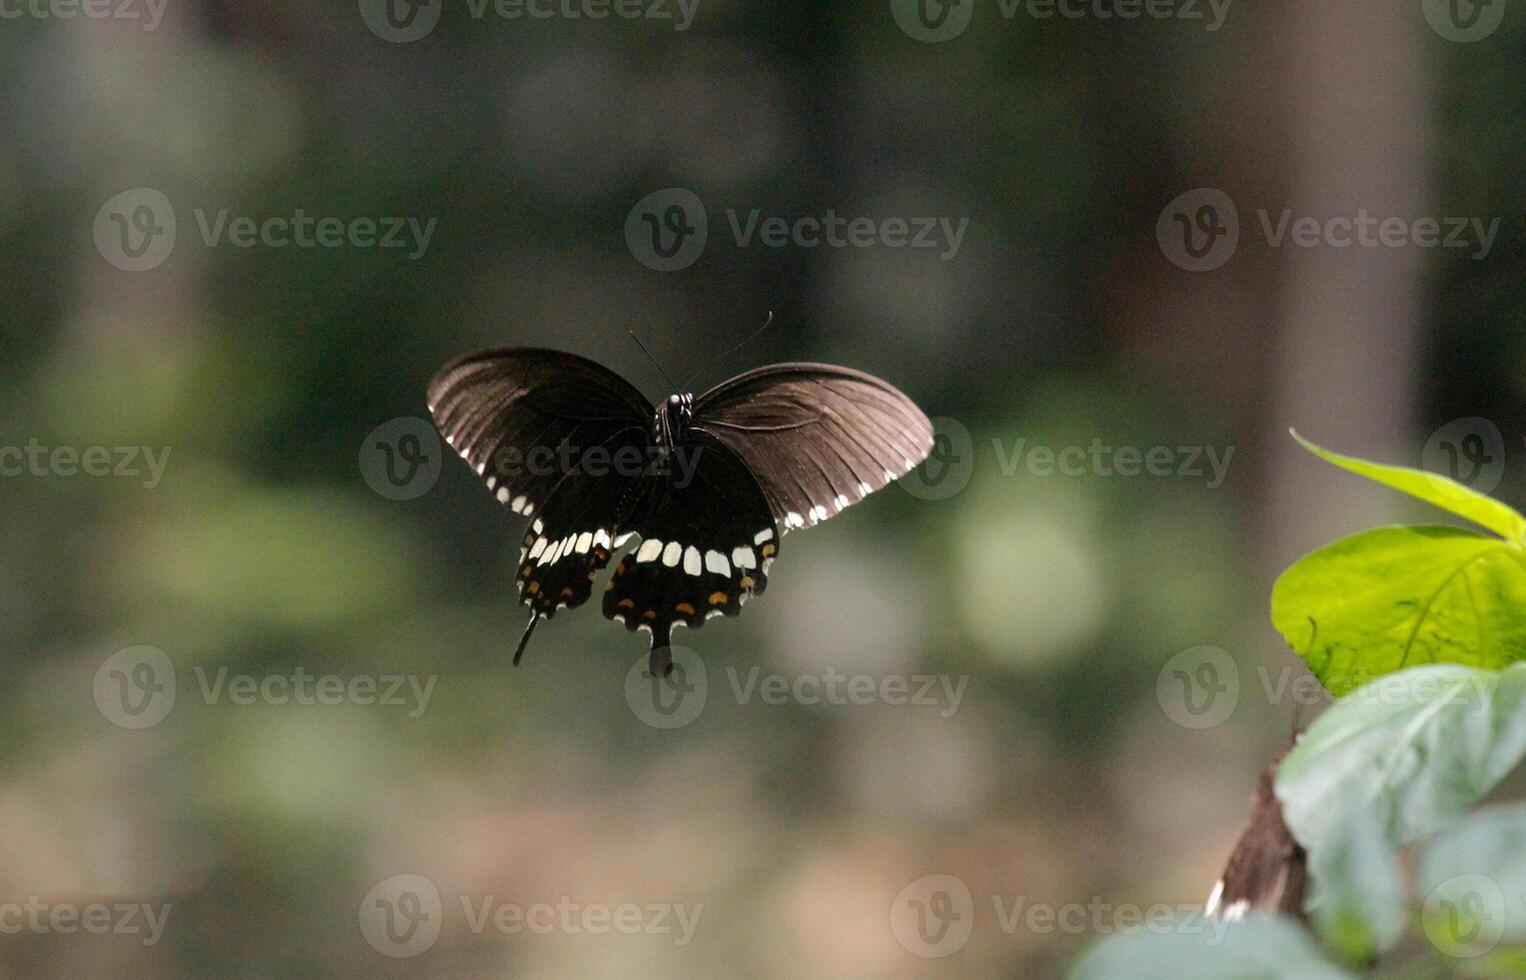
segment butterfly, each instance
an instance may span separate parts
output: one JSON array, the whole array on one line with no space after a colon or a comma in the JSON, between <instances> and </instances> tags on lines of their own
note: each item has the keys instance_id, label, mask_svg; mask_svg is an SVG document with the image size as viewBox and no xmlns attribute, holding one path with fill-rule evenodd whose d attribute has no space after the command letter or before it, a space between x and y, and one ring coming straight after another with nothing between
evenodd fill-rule
<instances>
[{"instance_id":1,"label":"butterfly","mask_svg":"<svg viewBox=\"0 0 1526 980\"><path fill-rule=\"evenodd\" d=\"M671 631L678 625L696 629L715 616L736 616L747 598L763 593L784 532L818 524L906 474L927 457L933 446L933 424L909 398L883 380L855 370L826 364L790 363L762 367L739 375L698 396L679 391L655 408L631 383L589 359L556 350L511 347L466 354L443 367L428 386L428 406L443 437L484 480L499 502L533 520L523 540L516 580L521 602L532 612L513 659L517 665L538 622L588 601L600 571L623 551L603 594L603 615L631 629L650 632L649 672L658 677L671 673Z\"/></svg>"},{"instance_id":2,"label":"butterfly","mask_svg":"<svg viewBox=\"0 0 1526 980\"><path fill-rule=\"evenodd\" d=\"M1249 912L1302 918L1308 876L1306 851L1292 835L1285 821L1282 806L1274 791L1276 775L1283 759L1293 746L1289 745L1271 761L1260 777L1253 801L1250 821L1231 854L1222 876L1215 886L1205 906L1205 916L1229 921L1243 919Z\"/></svg>"}]
</instances>

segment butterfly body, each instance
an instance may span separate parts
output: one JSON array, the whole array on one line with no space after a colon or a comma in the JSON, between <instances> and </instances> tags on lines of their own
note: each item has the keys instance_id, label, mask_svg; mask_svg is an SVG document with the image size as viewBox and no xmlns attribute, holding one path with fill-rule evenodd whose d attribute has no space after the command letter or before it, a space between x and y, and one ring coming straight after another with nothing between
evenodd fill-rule
<instances>
[{"instance_id":1,"label":"butterfly body","mask_svg":"<svg viewBox=\"0 0 1526 980\"><path fill-rule=\"evenodd\" d=\"M932 449L932 425L908 398L881 380L846 368L811 364L776 365L748 372L701 395L676 393L654 407L623 379L596 364L571 354L528 348L508 348L467 355L443 367L429 387L429 406L445 438L482 477L501 503L534 520L525 536L516 578L521 599L533 612L517 658L538 621L588 601L599 573L624 548L603 595L603 612L609 619L651 634L651 672L666 674L673 627L699 628L712 617L738 615L745 600L763 592L784 531L820 522L908 471Z\"/></svg>"}]
</instances>

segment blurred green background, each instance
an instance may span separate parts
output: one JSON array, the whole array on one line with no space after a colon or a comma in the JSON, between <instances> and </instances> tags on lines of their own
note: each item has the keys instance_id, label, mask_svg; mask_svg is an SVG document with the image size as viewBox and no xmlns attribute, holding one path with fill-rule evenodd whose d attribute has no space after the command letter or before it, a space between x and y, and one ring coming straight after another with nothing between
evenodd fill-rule
<instances>
[{"instance_id":1,"label":"blurred green background","mask_svg":"<svg viewBox=\"0 0 1526 980\"><path fill-rule=\"evenodd\" d=\"M686 31L660 19L511 18L461 2L392 12L432 31L402 42L377 3L185 0L117 2L99 19L11 1L0 24L1 446L168 450L162 477L84 475L53 456L0 477L0 968L14 977L787 977L1049 976L1111 928L1005 922L1001 910L1201 904L1239 830L1258 769L1289 734L1299 705L1279 681L1302 674L1265 615L1271 580L1296 555L1379 520L1438 516L1304 456L1284 434L1290 425L1335 449L1418 467L1461 445L1481 489L1526 504L1526 341L1521 242L1526 16L1513 4L1483 37L1456 37L1429 0L1241 0L1218 22L1206 2L1124 20L1105 2L1051 17L985 0L919 8L951 37L921 41L904 2L701 0ZM396 501L367 484L368 434L395 418L425 418L424 384L450 356L501 343L556 347L598 359L659 399L668 387L625 335L631 328L700 391L749 366L787 358L839 362L884 376L939 419L958 463L933 490L890 488L822 527L788 537L766 593L741 618L677 637L708 665L708 695L692 724L650 726L626 682L646 646L587 606L542 627L520 670L507 662L525 618L512 596L521 525L453 455L419 495ZM740 244L730 229L751 213L969 220L958 254L908 248ZM1376 216L1501 219L1491 248L1298 245L1267 234L1260 213L1326 221L1364 209ZM435 221L427 249L209 244L202 222L295 215ZM936 677L963 690L958 704L814 704L735 693L756 676ZM707 207L709 240L696 262L669 273L638 262L624 231L636 203L662 188L686 188ZM223 668L256 684L301 673L432 685L426 704L300 704L203 690ZM1050 473L1019 452L1094 444L1227 457L1225 477ZM1222 191L1238 208L1239 244L1217 269L1191 272L1173 260L1171 202L1201 187ZM171 903L162 936L9 926L4 909L27 904ZM1238 680L1223 720L1181 714L1171 658L1203 644L1222 649ZM469 909L640 906L643 929L474 929ZM164 241L164 213L111 204L139 187L161 192L177 219L173 249L142 272L111 245L114 230ZM954 875L954 939L936 938L924 875ZM420 949L376 940L375 916L422 908ZM142 680L163 719L132 728L112 685ZM702 906L690 939L658 930L646 908ZM409 907L387 890L400 874L428 880L441 904ZM772 309L776 324L742 352L716 363Z\"/></svg>"}]
</instances>

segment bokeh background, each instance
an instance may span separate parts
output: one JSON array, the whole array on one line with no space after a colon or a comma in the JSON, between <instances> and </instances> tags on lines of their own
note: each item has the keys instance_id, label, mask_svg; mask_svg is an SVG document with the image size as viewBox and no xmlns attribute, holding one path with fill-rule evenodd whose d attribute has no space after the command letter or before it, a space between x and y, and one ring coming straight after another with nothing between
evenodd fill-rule
<instances>
[{"instance_id":1,"label":"bokeh background","mask_svg":"<svg viewBox=\"0 0 1526 980\"><path fill-rule=\"evenodd\" d=\"M297 0L167 0L157 17L139 0L102 19L62 16L63 0L0 19L0 446L168 450L163 477L71 475L56 459L0 477L0 904L171 903L161 938L0 926L0 968L13 977L786 977L1052 976L1107 928L1008 925L998 910L1200 904L1238 832L1257 772L1294 726L1298 666L1265 614L1271 581L1298 554L1381 520L1439 517L1301 453L1289 426L1335 449L1417 466L1464 447L1464 474L1516 506L1526 504L1526 341L1521 244L1526 11L1500 0L1467 30L1423 0L1274 0L1160 7L1175 16L1042 16L987 0L921 7L947 39L919 40L914 3L700 0L692 21L476 16L465 0L410 11L435 26L408 43L377 28L380 4ZM500 343L551 346L593 356L659 399L668 386L625 335L630 328L700 390L751 365L782 359L832 360L883 375L943 421L945 479L887 491L785 544L768 592L742 618L678 637L708 664L708 698L692 723L668 730L644 722L625 685L645 646L588 607L542 627L522 669L507 664L525 617L511 596L521 525L453 455L410 500L373 490L378 425L425 416L425 381L452 355ZM969 220L957 251L739 243L729 226L768 215ZM427 250L208 244L201 221L295 215L435 221ZM1500 219L1492 247L1298 245L1269 238L1260 219L1356 217ZM702 907L693 934L472 929L462 904ZM426 705L246 703L201 689L221 676L406 676L433 688ZM934 677L963 688L956 705L775 703L734 693L757 676ZM671 273L641 263L625 236L633 206L665 187L689 190L708 210L704 253ZM1094 443L1228 457L1222 482L1200 475L1047 474L1014 453ZM1171 202L1207 188L1235 202L1240 233L1215 269L1190 272L1170 244ZM421 876L440 896L428 949L373 943L365 925L397 875ZM1216 646L1239 678L1223 719L1202 727L1173 697L1172 657ZM141 272L111 246L112 229L163 236L162 214L110 202L139 187L161 192L177 217L173 249ZM929 874L953 875L969 892L967 940L918 942ZM164 717L141 729L109 701L124 677ZM740 353L719 359L772 311L776 324Z\"/></svg>"}]
</instances>

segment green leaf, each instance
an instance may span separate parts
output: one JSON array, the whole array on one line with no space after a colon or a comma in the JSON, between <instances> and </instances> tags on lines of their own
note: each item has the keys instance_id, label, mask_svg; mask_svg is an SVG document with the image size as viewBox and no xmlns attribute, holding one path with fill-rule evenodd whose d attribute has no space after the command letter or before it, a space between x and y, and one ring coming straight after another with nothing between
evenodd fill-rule
<instances>
[{"instance_id":1,"label":"green leaf","mask_svg":"<svg viewBox=\"0 0 1526 980\"><path fill-rule=\"evenodd\" d=\"M1300 560L1279 577L1272 592L1271 614L1274 625L1333 694L1342 696L1372 679L1403 668L1433 663L1451 663L1496 670L1526 658L1526 549L1459 527L1381 527L1343 539Z\"/></svg>"},{"instance_id":2,"label":"green leaf","mask_svg":"<svg viewBox=\"0 0 1526 980\"><path fill-rule=\"evenodd\" d=\"M1402 845L1443 829L1477 805L1526 753L1526 663L1501 672L1482 671L1451 664L1414 668L1382 678L1347 696L1319 717L1280 766L1276 787L1290 831L1310 852L1312 866L1325 862L1328 849L1338 846L1343 823L1357 810L1371 808L1392 845Z\"/></svg>"},{"instance_id":3,"label":"green leaf","mask_svg":"<svg viewBox=\"0 0 1526 980\"><path fill-rule=\"evenodd\" d=\"M1218 980L1234 977L1261 980L1348 980L1353 976L1322 958L1304 930L1284 920L1254 918L1231 924L1215 920L1181 919L1171 931L1116 937L1097 946L1084 955L1070 975L1071 980Z\"/></svg>"},{"instance_id":4,"label":"green leaf","mask_svg":"<svg viewBox=\"0 0 1526 980\"><path fill-rule=\"evenodd\" d=\"M1368 807L1351 811L1338 823L1328 844L1310 856L1310 872L1314 883L1307 909L1325 943L1349 964L1362 965L1370 961L1374 954L1389 949L1400 938L1406 925L1405 888L1395 849L1388 841L1375 812Z\"/></svg>"},{"instance_id":5,"label":"green leaf","mask_svg":"<svg viewBox=\"0 0 1526 980\"><path fill-rule=\"evenodd\" d=\"M1526 806L1517 805L1479 812L1431 844L1420 856L1414 877L1425 902L1423 913L1426 934L1444 951L1465 950L1479 955L1501 941L1526 941Z\"/></svg>"},{"instance_id":6,"label":"green leaf","mask_svg":"<svg viewBox=\"0 0 1526 980\"><path fill-rule=\"evenodd\" d=\"M1526 544L1526 517L1510 507L1450 478L1423 470L1374 463L1325 450L1292 431L1293 437L1309 451L1333 464L1435 505L1493 531L1517 545Z\"/></svg>"}]
</instances>

